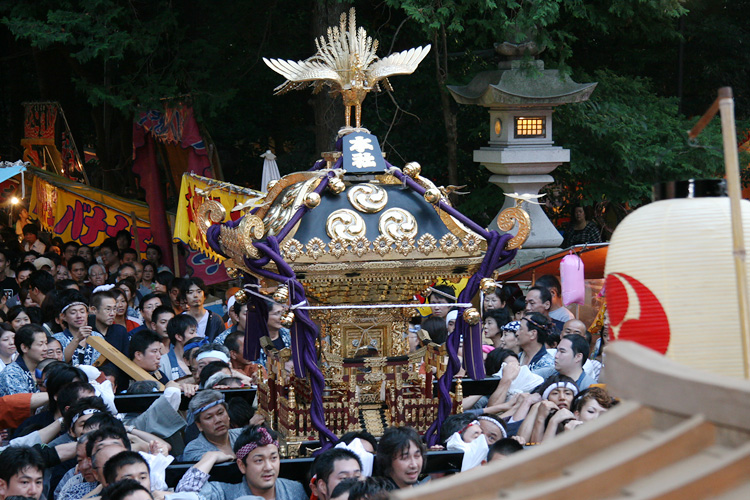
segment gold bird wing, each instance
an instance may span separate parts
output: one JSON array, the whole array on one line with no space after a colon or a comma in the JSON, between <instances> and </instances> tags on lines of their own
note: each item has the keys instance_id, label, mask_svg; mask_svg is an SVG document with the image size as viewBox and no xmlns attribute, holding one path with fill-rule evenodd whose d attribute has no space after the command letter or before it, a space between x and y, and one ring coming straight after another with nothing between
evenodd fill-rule
<instances>
[{"instance_id":1,"label":"gold bird wing","mask_svg":"<svg viewBox=\"0 0 750 500\"><path fill-rule=\"evenodd\" d=\"M307 60L299 61L262 58L267 66L287 79L288 80L274 89L276 94L279 94L300 88L305 85L323 81L328 84L334 86L338 84L340 87L340 74L319 60L314 57Z\"/></svg>"},{"instance_id":2,"label":"gold bird wing","mask_svg":"<svg viewBox=\"0 0 750 500\"><path fill-rule=\"evenodd\" d=\"M382 79L390 76L411 74L415 71L420 63L429 52L431 48L431 44L421 47L413 48L409 50L392 54L371 64L367 69L367 71L371 84L373 84Z\"/></svg>"}]
</instances>

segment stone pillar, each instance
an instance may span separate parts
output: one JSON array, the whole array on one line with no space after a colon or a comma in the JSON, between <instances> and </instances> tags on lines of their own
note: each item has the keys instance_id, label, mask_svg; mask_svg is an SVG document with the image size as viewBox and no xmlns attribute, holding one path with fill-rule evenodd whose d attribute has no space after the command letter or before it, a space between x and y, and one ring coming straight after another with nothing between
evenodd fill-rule
<instances>
[{"instance_id":1,"label":"stone pillar","mask_svg":"<svg viewBox=\"0 0 750 500\"><path fill-rule=\"evenodd\" d=\"M559 147L549 146L538 148L505 148L489 147L474 151L474 161L483 165L494 174L489 178L490 182L496 185L505 193L512 193L537 195L542 187L554 181L553 177L548 174L561 164L570 160L570 151ZM562 237L539 205L532 203L524 203L523 207L528 213L531 219L531 234L523 246L524 249L559 247L562 242ZM515 205L515 199L507 197L501 210ZM495 217L488 228L498 230ZM543 197L540 202L545 202Z\"/></svg>"}]
</instances>

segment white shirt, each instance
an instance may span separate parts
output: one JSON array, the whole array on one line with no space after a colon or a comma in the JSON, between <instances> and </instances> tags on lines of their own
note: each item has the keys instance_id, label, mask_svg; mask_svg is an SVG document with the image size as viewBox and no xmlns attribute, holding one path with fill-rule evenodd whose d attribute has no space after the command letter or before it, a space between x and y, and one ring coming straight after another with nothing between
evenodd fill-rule
<instances>
[{"instance_id":1,"label":"white shirt","mask_svg":"<svg viewBox=\"0 0 750 500\"><path fill-rule=\"evenodd\" d=\"M198 325L196 333L197 336L201 337L205 337L206 335L206 330L208 322L209 317L209 313L207 309L206 312L202 318L198 321Z\"/></svg>"}]
</instances>

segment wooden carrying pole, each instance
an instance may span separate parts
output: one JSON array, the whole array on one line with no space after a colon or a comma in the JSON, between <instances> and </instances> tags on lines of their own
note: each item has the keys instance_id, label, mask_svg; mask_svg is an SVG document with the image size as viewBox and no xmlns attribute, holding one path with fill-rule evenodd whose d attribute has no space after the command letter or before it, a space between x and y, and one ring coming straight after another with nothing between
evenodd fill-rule
<instances>
[{"instance_id":1,"label":"wooden carrying pole","mask_svg":"<svg viewBox=\"0 0 750 500\"><path fill-rule=\"evenodd\" d=\"M721 121L728 193L730 202L731 220L736 281L738 295L743 354L744 375L746 379L750 377L750 311L748 305L748 296L746 266L746 253L740 201L741 193L738 148L736 134L733 96L731 87L723 87L718 90L718 104Z\"/></svg>"},{"instance_id":2,"label":"wooden carrying pole","mask_svg":"<svg viewBox=\"0 0 750 500\"><path fill-rule=\"evenodd\" d=\"M119 368L136 381L155 381L157 384L157 388L160 392L164 390L164 385L143 369L137 365L131 360L110 344L103 338L103 337L89 336L85 341L100 353L100 359L105 358L113 363Z\"/></svg>"}]
</instances>

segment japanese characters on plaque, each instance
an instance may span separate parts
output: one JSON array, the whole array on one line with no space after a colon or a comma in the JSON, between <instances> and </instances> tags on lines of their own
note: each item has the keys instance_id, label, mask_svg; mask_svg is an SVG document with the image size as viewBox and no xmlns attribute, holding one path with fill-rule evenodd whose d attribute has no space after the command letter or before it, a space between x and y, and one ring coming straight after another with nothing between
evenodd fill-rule
<instances>
[{"instance_id":1,"label":"japanese characters on plaque","mask_svg":"<svg viewBox=\"0 0 750 500\"><path fill-rule=\"evenodd\" d=\"M384 171L386 167L377 138L371 134L359 132L354 132L347 135L342 138L343 162L343 168L349 173L380 173Z\"/></svg>"}]
</instances>

